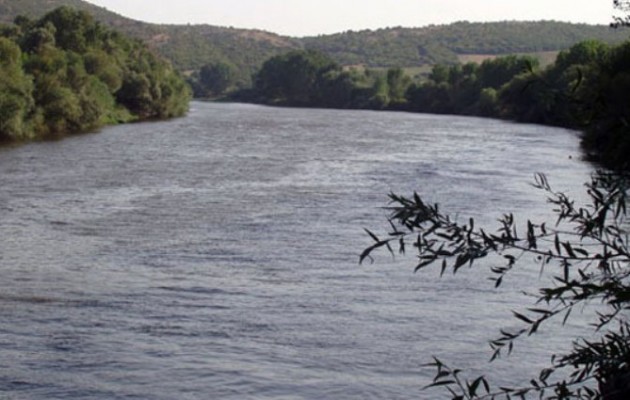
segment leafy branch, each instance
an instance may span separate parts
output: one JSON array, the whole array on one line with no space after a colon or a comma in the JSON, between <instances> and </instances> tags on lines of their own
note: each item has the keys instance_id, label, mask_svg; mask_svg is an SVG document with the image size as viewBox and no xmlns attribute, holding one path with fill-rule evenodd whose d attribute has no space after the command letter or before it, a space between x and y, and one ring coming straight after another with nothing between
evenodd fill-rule
<instances>
[{"instance_id":1,"label":"leafy branch","mask_svg":"<svg viewBox=\"0 0 630 400\"><path fill-rule=\"evenodd\" d=\"M528 221L520 228L513 214L503 215L494 234L476 226L473 218L462 224L440 211L439 206L426 203L416 192L411 198L390 194L390 232L382 238L367 230L374 243L360 254L360 262L371 259L375 250L383 248L393 254L395 249L404 254L411 246L417 255L416 272L435 266L440 269L440 277L449 270L456 274L463 266L473 267L485 258L492 262L489 278L498 288L525 255L534 256L543 271L550 269L551 283L538 289L535 307L512 313L523 327L515 330L500 330L500 336L490 342L493 361L505 353L509 355L520 338L536 334L541 326L557 318L565 325L576 307L598 306L596 316L591 325L600 335L600 341L591 342L578 338L569 354L554 355L550 367L540 371L538 378L531 381L529 386L521 388L500 388L492 392L485 376L469 381L460 378L461 371L449 368L437 359L430 365L438 370L431 386L444 386L454 399L519 398L535 393L541 398L558 399L614 399L620 382L627 384L621 377L630 377L630 329L626 314L630 307L630 252L627 216L628 177L599 172L586 185L589 204L579 208L568 195L553 190L546 177L541 174L535 176L534 187L546 193L557 219L553 223ZM565 379L551 380L552 375L560 375Z\"/></svg>"}]
</instances>

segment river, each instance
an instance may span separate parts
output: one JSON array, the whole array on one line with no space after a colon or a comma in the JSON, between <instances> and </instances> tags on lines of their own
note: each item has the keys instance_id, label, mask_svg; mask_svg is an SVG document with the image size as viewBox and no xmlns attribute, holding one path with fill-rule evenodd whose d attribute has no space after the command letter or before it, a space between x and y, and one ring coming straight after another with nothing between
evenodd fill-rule
<instances>
[{"instance_id":1,"label":"river","mask_svg":"<svg viewBox=\"0 0 630 400\"><path fill-rule=\"evenodd\" d=\"M248 105L193 102L188 117L165 122L143 123L106 128L101 132L0 150L0 399L431 399L446 398L444 392L421 392L435 371L421 367L435 355L474 372L489 372L501 383L527 381L569 337L551 330L515 352L518 362L501 361L490 366L487 342L500 328L517 326L509 311L529 303L518 291L537 286L538 269L525 267L508 280L505 288L493 291L486 266L439 280L436 272L413 274L414 258L378 253L375 262L358 265L358 255L370 242L363 228L385 233L387 193L411 194L414 190L462 219L472 215L491 228L502 213L511 211L525 219L549 216L544 196L530 186L534 172L545 172L555 187L578 195L592 168L581 160L576 132L486 119L386 112L285 109Z\"/></svg>"}]
</instances>

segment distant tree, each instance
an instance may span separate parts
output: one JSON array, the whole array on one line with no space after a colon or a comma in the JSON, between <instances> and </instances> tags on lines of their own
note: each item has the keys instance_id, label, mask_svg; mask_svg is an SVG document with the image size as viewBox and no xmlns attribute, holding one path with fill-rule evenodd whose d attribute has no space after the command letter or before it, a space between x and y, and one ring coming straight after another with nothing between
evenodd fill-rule
<instances>
[{"instance_id":1,"label":"distant tree","mask_svg":"<svg viewBox=\"0 0 630 400\"><path fill-rule=\"evenodd\" d=\"M438 84L432 81L422 84L413 84L408 90L406 96L408 104L407 106L409 110L418 112L442 114L456 113L451 100L450 94L451 88L445 80Z\"/></svg>"},{"instance_id":2,"label":"distant tree","mask_svg":"<svg viewBox=\"0 0 630 400\"><path fill-rule=\"evenodd\" d=\"M492 88L497 90L516 76L522 73L538 69L539 62L536 58L529 56L505 56L483 61L479 67L478 75L481 87L486 88Z\"/></svg>"},{"instance_id":3,"label":"distant tree","mask_svg":"<svg viewBox=\"0 0 630 400\"><path fill-rule=\"evenodd\" d=\"M387 72L387 82L389 89L389 95L390 103L399 104L406 103L405 95L411 83L411 78L400 68L390 68Z\"/></svg>"},{"instance_id":4,"label":"distant tree","mask_svg":"<svg viewBox=\"0 0 630 400\"><path fill-rule=\"evenodd\" d=\"M547 84L545 80L538 74L534 73L524 73L516 76L506 84L498 91L499 115L504 118L512 119L517 121L550 125L560 125L559 121L559 114L557 111L557 106L562 100L562 95L560 91Z\"/></svg>"},{"instance_id":5,"label":"distant tree","mask_svg":"<svg viewBox=\"0 0 630 400\"><path fill-rule=\"evenodd\" d=\"M197 84L198 86L196 96L199 97L203 97L218 96L223 94L236 83L238 77L236 68L233 64L225 62L218 62L205 65L200 70Z\"/></svg>"},{"instance_id":6,"label":"distant tree","mask_svg":"<svg viewBox=\"0 0 630 400\"><path fill-rule=\"evenodd\" d=\"M477 111L478 115L486 117L496 117L499 113L499 108L497 92L494 88L490 87L486 87L481 90L478 101L477 106Z\"/></svg>"},{"instance_id":7,"label":"distant tree","mask_svg":"<svg viewBox=\"0 0 630 400\"><path fill-rule=\"evenodd\" d=\"M375 109L385 109L389 105L391 100L390 95L390 90L387 78L388 77L381 74L376 74L374 78L374 82L371 89L372 89L371 97L369 101L368 108Z\"/></svg>"},{"instance_id":8,"label":"distant tree","mask_svg":"<svg viewBox=\"0 0 630 400\"><path fill-rule=\"evenodd\" d=\"M551 68L557 71L564 71L572 66L579 65L585 65L605 62L610 50L610 46L600 41L594 40L586 40L578 43L572 46L567 50L561 51L558 55L555 62Z\"/></svg>"},{"instance_id":9,"label":"distant tree","mask_svg":"<svg viewBox=\"0 0 630 400\"><path fill-rule=\"evenodd\" d=\"M317 85L318 91L317 96L313 98L313 106L319 107L342 108L340 109L351 108L364 108L365 100L361 94L361 87L365 85L366 78L365 75L355 70L343 71L339 69L335 69L320 75Z\"/></svg>"},{"instance_id":10,"label":"distant tree","mask_svg":"<svg viewBox=\"0 0 630 400\"><path fill-rule=\"evenodd\" d=\"M323 75L335 70L340 70L340 66L327 56L318 52L310 50L308 51L295 51L282 55L273 57L265 62L256 76L254 90L266 101L274 103L294 105L307 105L312 104L315 98L319 97L318 93L319 89L318 85Z\"/></svg>"},{"instance_id":11,"label":"distant tree","mask_svg":"<svg viewBox=\"0 0 630 400\"><path fill-rule=\"evenodd\" d=\"M429 79L435 84L446 83L449 78L449 69L447 65L441 64L437 64L432 67L432 71L429 75Z\"/></svg>"}]
</instances>

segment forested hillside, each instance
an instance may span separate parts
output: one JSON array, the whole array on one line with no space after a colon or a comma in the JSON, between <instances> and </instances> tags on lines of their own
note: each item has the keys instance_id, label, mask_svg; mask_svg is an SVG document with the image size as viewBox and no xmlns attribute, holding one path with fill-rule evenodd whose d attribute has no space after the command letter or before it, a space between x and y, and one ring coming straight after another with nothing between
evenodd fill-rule
<instances>
[{"instance_id":1,"label":"forested hillside","mask_svg":"<svg viewBox=\"0 0 630 400\"><path fill-rule=\"evenodd\" d=\"M595 39L609 44L620 43L628 38L628 32L622 29L617 30L604 26L543 21L535 22L525 22L507 21L505 22L479 23L458 22L453 24L420 28L394 28L369 31L349 32L303 39L305 47L326 53L343 65L355 65L360 64L372 67L405 67L424 64L455 63L460 55L482 54L487 55L500 55L564 50L578 42L589 39Z\"/></svg>"},{"instance_id":2,"label":"forested hillside","mask_svg":"<svg viewBox=\"0 0 630 400\"><path fill-rule=\"evenodd\" d=\"M16 16L23 15L36 18L62 5L67 5L90 13L99 21L128 35L141 39L173 63L175 67L184 72L198 70L205 65L220 62L226 62L235 66L238 73L237 80L245 84L249 83L251 76L267 58L302 47L301 43L297 40L258 30L249 30L207 25L163 25L140 22L122 16L81 0L0 0L0 22L11 23Z\"/></svg>"},{"instance_id":3,"label":"forested hillside","mask_svg":"<svg viewBox=\"0 0 630 400\"><path fill-rule=\"evenodd\" d=\"M554 22L535 22L459 23L448 25L419 28L394 28L372 31L368 30L305 38L289 38L269 32L204 25L161 25L145 23L129 19L81 0L0 0L0 21L9 22L21 14L36 18L61 5L69 5L89 12L98 20L127 34L140 38L156 49L182 71L199 71L204 65L224 63L234 67L236 84L245 85L249 84L252 74L258 70L267 59L293 50L304 49L318 50L327 54L340 65L363 65L371 67L417 67L427 64L458 62L458 55L483 54L501 55L505 54L563 50L580 41L588 39L597 39L610 44L621 42L629 36L627 32L606 27Z\"/></svg>"}]
</instances>

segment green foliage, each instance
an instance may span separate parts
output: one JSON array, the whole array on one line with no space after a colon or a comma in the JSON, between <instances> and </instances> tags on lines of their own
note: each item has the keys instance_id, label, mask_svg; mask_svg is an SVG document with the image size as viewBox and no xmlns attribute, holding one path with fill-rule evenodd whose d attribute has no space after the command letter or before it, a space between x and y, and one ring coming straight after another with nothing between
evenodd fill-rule
<instances>
[{"instance_id":1,"label":"green foliage","mask_svg":"<svg viewBox=\"0 0 630 400\"><path fill-rule=\"evenodd\" d=\"M581 103L587 105L580 108L590 107L591 111L588 115L589 123L586 127L584 139L584 144L594 158L610 168L625 169L630 168L630 128L628 124L628 117L630 113L630 100L627 95L630 90L630 41L620 46L612 48L604 61L580 70L581 74L587 76L581 80L585 83L580 87L579 96Z\"/></svg>"},{"instance_id":2,"label":"green foliage","mask_svg":"<svg viewBox=\"0 0 630 400\"><path fill-rule=\"evenodd\" d=\"M387 87L388 85L390 103L394 103L399 105L405 103L406 101L405 95L411 83L411 78L407 75L404 72L401 68L392 68L387 71Z\"/></svg>"},{"instance_id":3,"label":"green foliage","mask_svg":"<svg viewBox=\"0 0 630 400\"><path fill-rule=\"evenodd\" d=\"M406 102L406 93L412 79L399 68L382 71L350 69L345 70L324 54L313 51L294 51L270 59L264 64L261 70L255 77L255 84L252 91L247 91L248 96L243 96L243 92L237 93L234 98L271 104L295 106L337 108L383 109L404 106Z\"/></svg>"},{"instance_id":4,"label":"green foliage","mask_svg":"<svg viewBox=\"0 0 630 400\"><path fill-rule=\"evenodd\" d=\"M613 47L592 39L576 44L567 50L560 52L556 62L542 70L536 60L528 56L507 56L484 61L481 65L472 64L438 65L434 66L426 82L411 84L405 95L404 109L421 112L475 115L504 118L525 122L560 126L584 130L584 144L590 156L609 168L628 169L630 161L630 131L628 120L630 105L627 94L630 89L630 41Z\"/></svg>"},{"instance_id":5,"label":"green foliage","mask_svg":"<svg viewBox=\"0 0 630 400\"><path fill-rule=\"evenodd\" d=\"M630 136L627 119L630 114L630 101L627 96L630 86L630 41L616 46L609 46L597 41L589 41L580 43L560 53L556 63L541 71L534 70L518 75L499 90L499 116L529 122L548 124L584 130L584 144L591 157L610 168L625 169L629 168Z\"/></svg>"},{"instance_id":6,"label":"green foliage","mask_svg":"<svg viewBox=\"0 0 630 400\"><path fill-rule=\"evenodd\" d=\"M473 63L449 65L434 65L427 82L417 83L408 90L407 95L408 109L416 111L434 113L447 113L489 116L499 116L499 90L520 74L535 71L538 67L538 61L529 56L506 56L484 61L481 65Z\"/></svg>"},{"instance_id":7,"label":"green foliage","mask_svg":"<svg viewBox=\"0 0 630 400\"><path fill-rule=\"evenodd\" d=\"M538 60L529 56L516 56L512 55L484 61L479 67L478 76L481 87L486 88L491 88L497 90L516 76L524 72L537 70L539 66Z\"/></svg>"},{"instance_id":8,"label":"green foliage","mask_svg":"<svg viewBox=\"0 0 630 400\"><path fill-rule=\"evenodd\" d=\"M584 131L584 143L590 157L611 168L628 168L630 149L630 130L628 120L630 113L630 101L627 94L630 90L630 42L615 46L610 46L596 40L587 40L559 53L557 61L542 70L536 58L514 55L485 60L480 64L471 63L434 66L425 81L414 81L399 68L380 71L365 69L343 69L330 58L314 51L296 51L272 58L266 62L257 77L254 89L238 99L273 104L319 107L404 110L429 113L474 115L509 119L525 122L567 127Z\"/></svg>"},{"instance_id":9,"label":"green foliage","mask_svg":"<svg viewBox=\"0 0 630 400\"><path fill-rule=\"evenodd\" d=\"M444 64L437 64L433 66L433 67L431 72L429 76L429 80L436 84L447 83L449 79L449 67Z\"/></svg>"},{"instance_id":10,"label":"green foliage","mask_svg":"<svg viewBox=\"0 0 630 400\"><path fill-rule=\"evenodd\" d=\"M8 39L0 37L0 140L6 140L27 138L29 135L28 129L25 123L27 115L31 112L33 105L32 94L33 88L31 80L27 77L22 68L22 54L20 48L12 41Z\"/></svg>"},{"instance_id":11,"label":"green foliage","mask_svg":"<svg viewBox=\"0 0 630 400\"><path fill-rule=\"evenodd\" d=\"M547 21L543 22L509 22L475 23L460 22L449 25L431 26L420 28L393 28L343 33L304 38L291 38L257 30L249 30L203 25L157 25L131 20L81 0L1 0L0 5L0 21L11 22L17 15L25 15L31 18L38 18L60 6L67 5L94 15L97 20L126 34L142 40L173 63L176 68L187 73L199 72L205 65L225 62L236 66L236 87L242 88L251 86L251 78L269 58L295 50L311 49L327 54L340 65L379 68L418 67L423 65L454 64L458 62L458 56L470 54L499 55L564 50L580 40L595 39L608 43L620 43L628 37L625 33L609 29L605 26L594 26ZM57 39L64 41L76 33L85 30L77 20L69 31L56 33ZM83 36L78 41L69 45L82 47Z\"/></svg>"},{"instance_id":12,"label":"green foliage","mask_svg":"<svg viewBox=\"0 0 630 400\"><path fill-rule=\"evenodd\" d=\"M63 6L37 20L17 17L15 26L0 29L0 53L2 61L0 65L0 106L2 117L0 136L3 140L19 140L57 136L94 129L106 124L136 119L163 118L181 115L186 111L190 93L184 81L170 65L158 58L140 42L128 39L96 22L89 14Z\"/></svg>"},{"instance_id":13,"label":"green foliage","mask_svg":"<svg viewBox=\"0 0 630 400\"><path fill-rule=\"evenodd\" d=\"M321 53L310 51L295 51L279 56L273 57L266 62L256 76L254 90L269 103L295 105L311 105L315 103L318 96L319 83L324 76L331 71L340 70L340 67L329 58Z\"/></svg>"},{"instance_id":14,"label":"green foliage","mask_svg":"<svg viewBox=\"0 0 630 400\"><path fill-rule=\"evenodd\" d=\"M477 226L473 219L460 223L440 211L437 205L428 204L417 194L410 198L391 194L391 232L382 238L368 231L374 243L361 254L360 261L368 260L376 249L387 248L392 254L396 245L402 254L411 247L419 259L415 272L436 266L442 275L447 271L458 273L464 268L479 268L483 261L491 258L494 265L490 270L490 278L498 288L526 259L535 258L544 271L550 271L552 276L548 286L541 287L536 295L536 303L525 310L514 311L514 317L521 327L501 329L499 337L490 341L493 359L510 354L521 338L535 335L541 327L556 319L565 324L574 310L595 309L593 321L595 339L576 338L570 353L553 355L550 367L541 370L527 386L493 388L484 375L467 381L459 370L451 368L436 359L429 365L437 370L435 377L428 386L445 386L453 399L503 399L535 397L549 399L626 399L630 394L630 321L627 316L630 305L630 249L627 206L630 185L626 176L599 172L586 187L590 202L585 207L578 207L573 200L563 193L554 191L543 175L537 175L535 187L546 192L557 216L556 224L527 221L521 228L512 214L505 215L494 233Z\"/></svg>"},{"instance_id":15,"label":"green foliage","mask_svg":"<svg viewBox=\"0 0 630 400\"><path fill-rule=\"evenodd\" d=\"M233 64L225 62L219 62L203 66L199 72L193 75L190 80L194 92L194 96L198 98L203 98L218 97L225 94L228 90L234 88L238 83L238 70Z\"/></svg>"}]
</instances>

